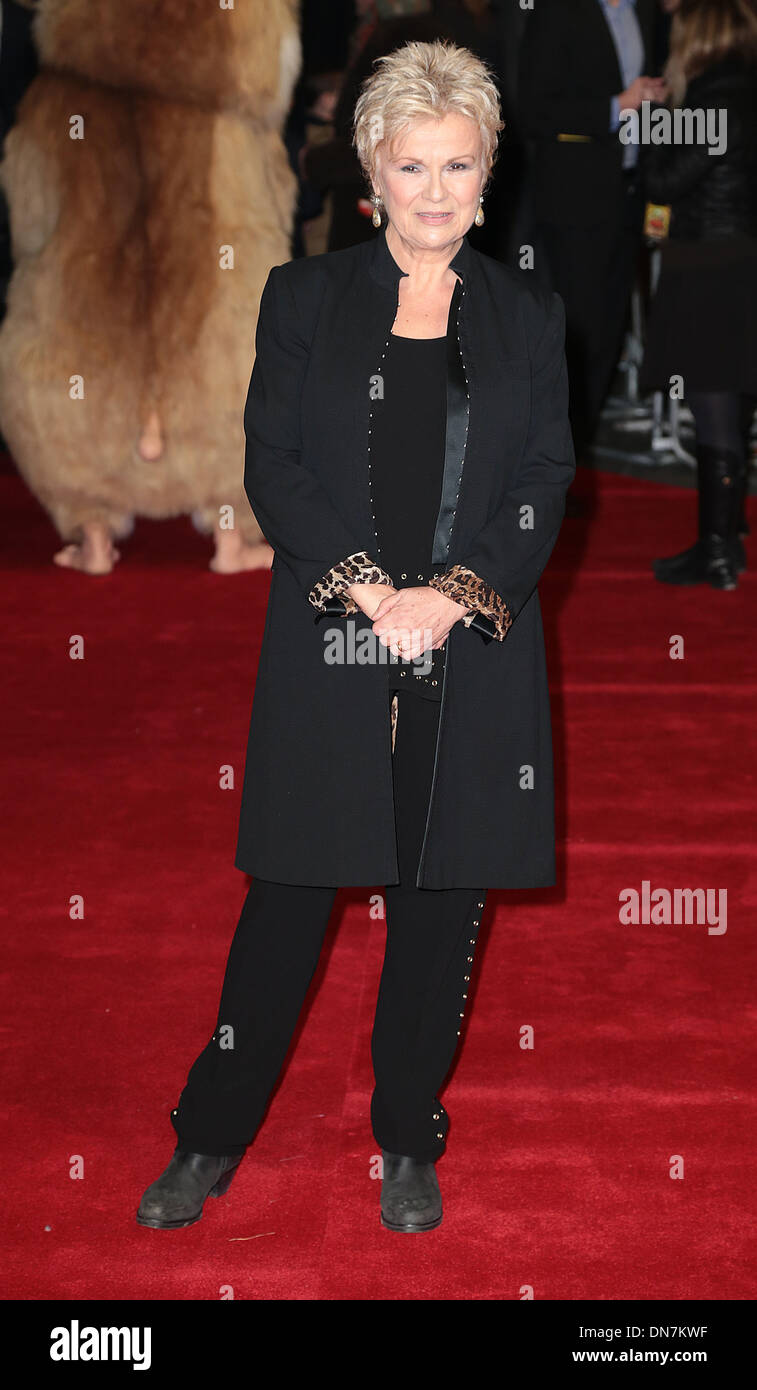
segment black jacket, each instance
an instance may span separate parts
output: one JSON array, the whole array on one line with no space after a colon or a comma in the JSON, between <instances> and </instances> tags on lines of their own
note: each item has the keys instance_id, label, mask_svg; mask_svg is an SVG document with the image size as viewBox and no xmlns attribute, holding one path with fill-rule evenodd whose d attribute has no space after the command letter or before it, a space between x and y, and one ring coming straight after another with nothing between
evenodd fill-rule
<instances>
[{"instance_id":1,"label":"black jacket","mask_svg":"<svg viewBox=\"0 0 757 1390\"><path fill-rule=\"evenodd\" d=\"M525 138L531 145L533 208L536 221L581 226L609 218L622 205L622 168L623 148L617 134L610 131L611 98L619 94L624 86L612 35L598 0L539 0L528 14L520 57L518 92L519 120ZM644 47L643 73L650 76L654 63L655 0L637 0L636 12Z\"/></svg>"},{"instance_id":2,"label":"black jacket","mask_svg":"<svg viewBox=\"0 0 757 1390\"><path fill-rule=\"evenodd\" d=\"M727 138L723 154L710 154L706 144L687 144L651 145L644 148L645 182L648 196L653 201L672 206L670 238L682 240L704 240L735 236L757 237L757 66L735 56L709 68L690 82L682 106L694 110L725 111Z\"/></svg>"},{"instance_id":3,"label":"black jacket","mask_svg":"<svg viewBox=\"0 0 757 1390\"><path fill-rule=\"evenodd\" d=\"M401 275L381 228L373 242L290 262L271 271L262 297L245 419L247 443L244 485L254 512L276 553L253 704L236 858L239 869L281 882L336 886L397 883L390 716L383 648L365 614L347 611L340 593L358 578L380 577L370 485L371 396L380 381L381 358L396 314ZM440 588L464 595L471 612L448 636L433 784L417 885L428 888L535 887L554 883L554 829L550 711L537 583L559 531L575 466L568 417L562 300L473 249L466 238L451 264L461 281L454 293L448 322L446 447L433 559Z\"/></svg>"}]
</instances>

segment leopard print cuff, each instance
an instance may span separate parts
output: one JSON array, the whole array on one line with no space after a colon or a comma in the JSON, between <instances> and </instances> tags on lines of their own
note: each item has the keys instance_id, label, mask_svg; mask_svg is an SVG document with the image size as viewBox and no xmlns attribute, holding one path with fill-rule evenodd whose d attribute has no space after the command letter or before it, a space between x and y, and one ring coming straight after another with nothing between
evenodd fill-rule
<instances>
[{"instance_id":1,"label":"leopard print cuff","mask_svg":"<svg viewBox=\"0 0 757 1390\"><path fill-rule=\"evenodd\" d=\"M326 599L341 596L346 614L357 613L361 611L354 600L343 591L354 584L382 584L393 585L393 581L383 568L374 561L365 551L354 553L331 568L313 587L308 596L309 602L320 611Z\"/></svg>"},{"instance_id":2,"label":"leopard print cuff","mask_svg":"<svg viewBox=\"0 0 757 1390\"><path fill-rule=\"evenodd\" d=\"M493 621L495 627L495 639L502 642L512 623L512 617L505 602L498 593L464 565L454 564L447 572L429 579L429 585L435 588L454 601L467 605L472 611L462 618L463 626L469 627L477 611Z\"/></svg>"}]
</instances>

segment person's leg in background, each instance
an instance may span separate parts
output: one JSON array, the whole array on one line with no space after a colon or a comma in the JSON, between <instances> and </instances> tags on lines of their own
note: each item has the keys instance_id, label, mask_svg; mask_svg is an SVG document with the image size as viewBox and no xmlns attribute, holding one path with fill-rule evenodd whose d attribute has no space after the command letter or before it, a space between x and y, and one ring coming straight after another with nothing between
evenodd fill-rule
<instances>
[{"instance_id":1,"label":"person's leg in background","mask_svg":"<svg viewBox=\"0 0 757 1390\"><path fill-rule=\"evenodd\" d=\"M396 1230L430 1230L441 1221L441 1199L432 1165L443 1152L449 1121L437 1094L446 1078L458 1044L467 1000L474 950L485 901L485 891L472 889L431 890L414 887L430 797L440 706L412 692L400 692L393 766L400 883L385 888L387 938L372 1036L372 1051L375 1081L371 1104L372 1128L385 1162L382 1220ZM392 1166L392 1189L387 1191L387 1160Z\"/></svg>"},{"instance_id":2,"label":"person's leg in background","mask_svg":"<svg viewBox=\"0 0 757 1390\"><path fill-rule=\"evenodd\" d=\"M609 206L606 218L585 226L543 223L536 228L535 267L540 283L560 294L566 309L566 351L570 388L570 418L577 458L583 456L595 437L600 414L620 357L631 296L638 263L643 212L642 198L633 180L625 180L617 207Z\"/></svg>"},{"instance_id":3,"label":"person's leg in background","mask_svg":"<svg viewBox=\"0 0 757 1390\"><path fill-rule=\"evenodd\" d=\"M745 400L737 392L688 390L685 397L695 421L696 439L698 504L698 538L692 546L677 555L656 560L653 567L656 578L663 582L681 585L708 583L716 589L731 590L736 589L738 573L745 568L746 560L739 532L742 520L748 468Z\"/></svg>"},{"instance_id":4,"label":"person's leg in background","mask_svg":"<svg viewBox=\"0 0 757 1390\"><path fill-rule=\"evenodd\" d=\"M285 1057L319 957L337 889L283 884L255 878L250 885L230 948L214 1035L192 1065L178 1104L170 1117L177 1134L176 1150L166 1170L144 1193L137 1217L138 1223L168 1230L199 1221L205 1196L225 1191L240 1160L259 1127Z\"/></svg>"},{"instance_id":5,"label":"person's leg in background","mask_svg":"<svg viewBox=\"0 0 757 1390\"><path fill-rule=\"evenodd\" d=\"M633 172L624 176L617 221L605 229L601 267L602 308L589 369L590 391L589 413L592 436L595 432L622 353L632 294L637 276L642 238L644 203L636 176Z\"/></svg>"},{"instance_id":6,"label":"person's leg in background","mask_svg":"<svg viewBox=\"0 0 757 1390\"><path fill-rule=\"evenodd\" d=\"M566 353L570 390L570 420L577 457L583 457L592 442L603 397L615 364L606 362L608 339L617 340L622 331L615 323L607 297L607 286L613 271L613 259L617 242L616 227L612 221L583 226L544 224L539 227L535 249L537 271L543 258L547 260L539 272L540 281L556 291L564 302L566 318Z\"/></svg>"},{"instance_id":7,"label":"person's leg in background","mask_svg":"<svg viewBox=\"0 0 757 1390\"><path fill-rule=\"evenodd\" d=\"M566 338L565 345L570 391L569 413L576 454L579 462L591 440L591 399L590 366L593 355L593 342L602 311L599 275L594 273L594 257L600 253L592 249L597 243L596 229L551 223L540 223L535 229L535 270L538 281L545 288L557 292L563 301L566 319Z\"/></svg>"}]
</instances>

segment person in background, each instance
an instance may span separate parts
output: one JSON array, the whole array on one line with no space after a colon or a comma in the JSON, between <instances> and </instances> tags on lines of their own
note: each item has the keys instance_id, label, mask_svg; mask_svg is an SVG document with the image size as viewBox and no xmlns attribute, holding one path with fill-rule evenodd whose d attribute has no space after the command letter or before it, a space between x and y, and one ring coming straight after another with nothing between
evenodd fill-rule
<instances>
[{"instance_id":1,"label":"person in background","mask_svg":"<svg viewBox=\"0 0 757 1390\"><path fill-rule=\"evenodd\" d=\"M672 19L670 58L666 70L673 102L693 110L714 108L726 122L723 152L711 153L707 143L652 145L645 152L647 189L652 201L671 206L670 233L662 248L662 268L649 319L646 352L640 375L642 389L668 389L674 376L683 377L683 393L695 419L697 440L698 536L694 544L680 554L654 561L653 570L659 581L681 585L708 583L716 589L733 590L746 563L742 535L747 531L743 508L747 489L749 428L757 400L757 8L753 0L683 0Z\"/></svg>"},{"instance_id":2,"label":"person in background","mask_svg":"<svg viewBox=\"0 0 757 1390\"><path fill-rule=\"evenodd\" d=\"M499 66L502 85L502 102L505 125L498 160L500 171L499 185L504 193L503 206L498 209L501 237L502 259L514 268L519 268L521 248L529 240L531 220L527 171L527 150L519 120L518 97L519 54L528 14L516 0L491 0L491 12L497 35L501 56Z\"/></svg>"},{"instance_id":3,"label":"person in background","mask_svg":"<svg viewBox=\"0 0 757 1390\"><path fill-rule=\"evenodd\" d=\"M521 127L529 146L536 275L560 294L566 309L572 423L577 453L590 444L619 355L641 240L644 204L638 174L638 147L619 141L620 112L664 97L664 83L652 76L656 13L655 0L540 0L528 15L520 56L518 99Z\"/></svg>"},{"instance_id":4,"label":"person in background","mask_svg":"<svg viewBox=\"0 0 757 1390\"><path fill-rule=\"evenodd\" d=\"M292 168L299 178L299 193L292 234L292 256L297 258L307 254L305 227L323 212L323 202L318 189L303 180L300 159L309 137L309 127L327 125L333 117L334 96L348 62L350 39L356 20L356 0L300 0L300 38L302 54L302 64L285 126L284 139Z\"/></svg>"}]
</instances>

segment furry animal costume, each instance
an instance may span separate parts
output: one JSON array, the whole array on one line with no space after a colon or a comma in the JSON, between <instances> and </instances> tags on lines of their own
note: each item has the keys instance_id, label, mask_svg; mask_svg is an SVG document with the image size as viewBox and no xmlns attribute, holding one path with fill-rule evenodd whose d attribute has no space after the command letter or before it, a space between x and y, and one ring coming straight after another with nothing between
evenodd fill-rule
<instances>
[{"instance_id":1,"label":"furry animal costume","mask_svg":"<svg viewBox=\"0 0 757 1390\"><path fill-rule=\"evenodd\" d=\"M158 519L189 512L199 530L209 533L229 504L243 539L253 544L262 538L243 490L243 408L254 352L254 332L262 289L271 266L288 260L297 183L280 136L301 62L297 0L203 0L41 0L34 22L42 69L22 100L0 172L10 208L15 267L0 337L0 426L21 473L66 541L80 541L84 524L102 522L115 540L130 534L136 515Z\"/></svg>"}]
</instances>

